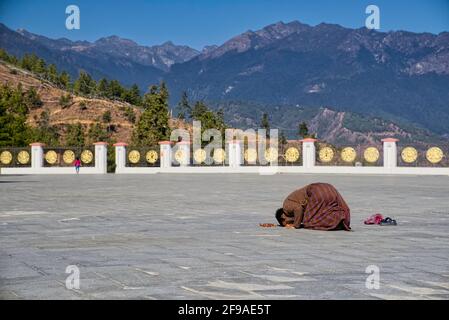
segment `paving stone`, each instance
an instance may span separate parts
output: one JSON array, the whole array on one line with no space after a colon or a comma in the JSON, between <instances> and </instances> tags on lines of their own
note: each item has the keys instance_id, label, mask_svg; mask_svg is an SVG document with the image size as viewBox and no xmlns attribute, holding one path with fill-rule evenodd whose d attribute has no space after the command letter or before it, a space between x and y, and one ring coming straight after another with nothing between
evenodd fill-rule
<instances>
[{"instance_id":1,"label":"paving stone","mask_svg":"<svg viewBox=\"0 0 449 320\"><path fill-rule=\"evenodd\" d=\"M0 177L0 299L449 299L449 282L449 181L448 177L311 175L287 174L268 176L232 174L228 175L158 174L148 175L61 176L7 176L8 183L1 183L6 178ZM352 232L330 232L260 228L259 223L274 223L274 211L290 191L312 182L327 182L335 185L351 207ZM362 221L368 216L378 212L397 219L399 224L395 227L365 226ZM80 290L68 290L65 285L68 265L76 265L80 271ZM369 274L365 271L370 264L380 267L380 289L366 289L365 282Z\"/></svg>"}]
</instances>

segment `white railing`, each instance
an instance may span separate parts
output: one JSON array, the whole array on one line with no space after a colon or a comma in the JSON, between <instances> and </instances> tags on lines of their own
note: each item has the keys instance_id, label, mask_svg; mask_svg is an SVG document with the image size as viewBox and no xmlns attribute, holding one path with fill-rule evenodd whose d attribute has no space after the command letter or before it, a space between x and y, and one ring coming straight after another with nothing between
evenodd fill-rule
<instances>
[{"instance_id":1,"label":"white railing","mask_svg":"<svg viewBox=\"0 0 449 320\"><path fill-rule=\"evenodd\" d=\"M319 151L320 159L316 159L317 152L316 148L317 140L313 139L305 139L301 141L301 161L293 162L281 166L276 161L270 162L266 165L248 164L241 141L235 140L227 143L221 157L223 163L218 165L202 165L200 161L192 166L191 161L196 155L192 153L190 142L183 141L179 142L161 141L158 149L152 148L139 152L135 149L127 150L128 146L126 143L114 143L115 153L116 174L144 174L167 173L256 173L266 175L279 173L346 174L406 175L449 175L449 168L446 157L444 164L439 167L436 161L432 166L412 166L398 165L398 156L397 139L388 138L383 140L382 151L376 153L379 159L379 165L358 165L354 162L342 165L327 165L334 162L328 162L324 165ZM44 145L40 143L31 144L30 166L0 167L0 174L75 174L74 166L56 166L50 167L43 165L46 158L44 151ZM81 167L80 174L107 174L107 143L103 142L94 143L95 149L95 166L87 167ZM438 160L448 156L443 153L441 149L437 148L437 152L433 154L427 153L429 163L434 159ZM404 160L416 158L417 150L408 153L408 158L401 154ZM3 157L8 160L10 156Z\"/></svg>"},{"instance_id":2,"label":"white railing","mask_svg":"<svg viewBox=\"0 0 449 320\"><path fill-rule=\"evenodd\" d=\"M26 167L0 167L0 174L4 175L13 174L23 175L26 174L76 174L74 166L54 166L48 167L44 165L45 158L44 151L44 144L40 143L31 143L31 165ZM107 143L103 142L98 142L94 144L94 148L95 166L81 166L79 173L82 174L107 174Z\"/></svg>"}]
</instances>

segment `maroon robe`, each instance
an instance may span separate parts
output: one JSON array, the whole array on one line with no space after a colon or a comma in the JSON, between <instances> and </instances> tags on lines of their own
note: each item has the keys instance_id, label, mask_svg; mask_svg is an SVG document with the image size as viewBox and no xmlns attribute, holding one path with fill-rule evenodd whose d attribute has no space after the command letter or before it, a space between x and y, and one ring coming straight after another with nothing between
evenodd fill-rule
<instances>
[{"instance_id":1,"label":"maroon robe","mask_svg":"<svg viewBox=\"0 0 449 320\"><path fill-rule=\"evenodd\" d=\"M323 230L335 230L337 229L350 230L350 209L340 194L332 185L324 183L314 183L295 191L288 196L283 203L284 217L288 223L293 224L295 228L303 227L308 229Z\"/></svg>"}]
</instances>

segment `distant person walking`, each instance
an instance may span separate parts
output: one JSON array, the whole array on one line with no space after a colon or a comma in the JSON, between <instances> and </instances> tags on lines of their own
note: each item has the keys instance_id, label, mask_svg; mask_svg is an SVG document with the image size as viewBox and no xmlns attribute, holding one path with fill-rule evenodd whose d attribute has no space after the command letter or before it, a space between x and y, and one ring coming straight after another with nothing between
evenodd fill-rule
<instances>
[{"instance_id":1,"label":"distant person walking","mask_svg":"<svg viewBox=\"0 0 449 320\"><path fill-rule=\"evenodd\" d=\"M76 173L79 174L80 166L81 166L81 162L79 158L77 157L75 161L74 160L74 164L76 171Z\"/></svg>"}]
</instances>

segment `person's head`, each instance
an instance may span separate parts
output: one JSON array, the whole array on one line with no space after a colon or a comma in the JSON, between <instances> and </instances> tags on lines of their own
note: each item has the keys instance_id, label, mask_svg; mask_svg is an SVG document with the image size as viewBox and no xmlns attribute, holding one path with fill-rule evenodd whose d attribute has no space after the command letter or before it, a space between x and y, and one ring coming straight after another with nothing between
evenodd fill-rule
<instances>
[{"instance_id":1,"label":"person's head","mask_svg":"<svg viewBox=\"0 0 449 320\"><path fill-rule=\"evenodd\" d=\"M76 157L76 161L79 161L79 157Z\"/></svg>"},{"instance_id":2,"label":"person's head","mask_svg":"<svg viewBox=\"0 0 449 320\"><path fill-rule=\"evenodd\" d=\"M284 227L287 226L292 226L294 222L294 220L292 217L288 217L285 213L283 209L284 208L279 208L276 212L275 216L280 226Z\"/></svg>"},{"instance_id":3,"label":"person's head","mask_svg":"<svg viewBox=\"0 0 449 320\"><path fill-rule=\"evenodd\" d=\"M283 208L280 208L276 210L276 212L275 216L280 226L284 226L285 224L284 213Z\"/></svg>"}]
</instances>

